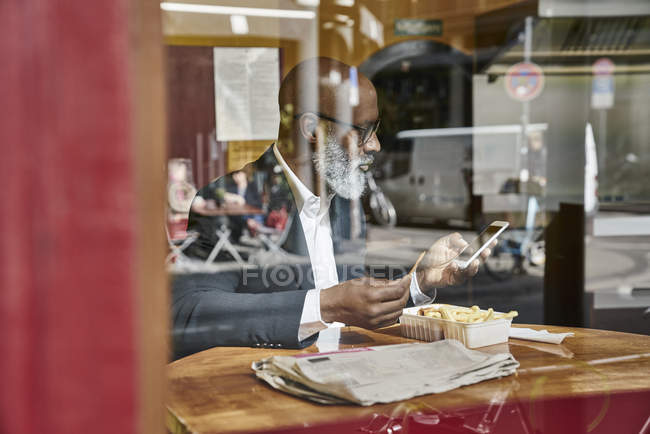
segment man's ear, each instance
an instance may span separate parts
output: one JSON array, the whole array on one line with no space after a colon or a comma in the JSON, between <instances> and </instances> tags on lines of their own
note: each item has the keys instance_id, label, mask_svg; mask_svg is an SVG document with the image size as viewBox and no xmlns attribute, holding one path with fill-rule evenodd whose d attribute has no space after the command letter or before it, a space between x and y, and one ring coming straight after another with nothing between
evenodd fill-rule
<instances>
[{"instance_id":1,"label":"man's ear","mask_svg":"<svg viewBox=\"0 0 650 434\"><path fill-rule=\"evenodd\" d=\"M299 117L299 126L301 134L309 143L316 143L316 132L318 124L318 117L313 114L309 113L305 113Z\"/></svg>"}]
</instances>

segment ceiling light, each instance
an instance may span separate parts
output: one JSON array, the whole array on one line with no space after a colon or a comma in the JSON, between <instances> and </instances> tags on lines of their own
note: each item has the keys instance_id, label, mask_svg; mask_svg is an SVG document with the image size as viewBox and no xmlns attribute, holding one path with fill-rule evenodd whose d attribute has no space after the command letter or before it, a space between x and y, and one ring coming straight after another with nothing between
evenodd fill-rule
<instances>
[{"instance_id":1,"label":"ceiling light","mask_svg":"<svg viewBox=\"0 0 650 434\"><path fill-rule=\"evenodd\" d=\"M246 16L242 15L230 15L231 27L233 34L248 34L249 30L248 23Z\"/></svg>"},{"instance_id":2,"label":"ceiling light","mask_svg":"<svg viewBox=\"0 0 650 434\"><path fill-rule=\"evenodd\" d=\"M341 82L342 77L340 72L336 69L332 69L329 73L329 79L332 85L339 85Z\"/></svg>"},{"instance_id":3,"label":"ceiling light","mask_svg":"<svg viewBox=\"0 0 650 434\"><path fill-rule=\"evenodd\" d=\"M183 12L213 14L238 15L283 18L306 19L314 19L316 15L314 11L286 9L269 9L259 8L237 7L197 4L168 2L164 2L160 4L162 10L173 12Z\"/></svg>"},{"instance_id":4,"label":"ceiling light","mask_svg":"<svg viewBox=\"0 0 650 434\"><path fill-rule=\"evenodd\" d=\"M296 0L296 3L301 6L308 7L318 7L320 4L320 0Z\"/></svg>"}]
</instances>

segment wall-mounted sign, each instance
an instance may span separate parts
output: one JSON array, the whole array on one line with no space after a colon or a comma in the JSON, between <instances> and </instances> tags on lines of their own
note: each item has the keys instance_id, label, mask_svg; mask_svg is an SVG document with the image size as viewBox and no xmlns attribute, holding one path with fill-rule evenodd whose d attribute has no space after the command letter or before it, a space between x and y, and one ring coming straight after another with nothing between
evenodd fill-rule
<instances>
[{"instance_id":1,"label":"wall-mounted sign","mask_svg":"<svg viewBox=\"0 0 650 434\"><path fill-rule=\"evenodd\" d=\"M213 51L214 57L214 74L217 141L247 140L274 140L277 136L279 120L279 110L277 106L277 97L279 89L279 53L277 48L251 48L215 47Z\"/></svg>"},{"instance_id":2,"label":"wall-mounted sign","mask_svg":"<svg viewBox=\"0 0 650 434\"><path fill-rule=\"evenodd\" d=\"M443 29L442 22L441 20L419 19L395 19L394 24L394 34L400 36L441 36Z\"/></svg>"},{"instance_id":3,"label":"wall-mounted sign","mask_svg":"<svg viewBox=\"0 0 650 434\"><path fill-rule=\"evenodd\" d=\"M613 74L615 69L615 65L609 58L599 58L592 66L593 77L592 80L592 86L591 107L594 109L608 109L612 107L614 103L614 78Z\"/></svg>"},{"instance_id":4,"label":"wall-mounted sign","mask_svg":"<svg viewBox=\"0 0 650 434\"><path fill-rule=\"evenodd\" d=\"M507 71L504 84L506 91L510 97L518 101L529 101L537 97L542 91L544 84L544 77L542 69L534 63L530 62L521 62L511 66Z\"/></svg>"}]
</instances>

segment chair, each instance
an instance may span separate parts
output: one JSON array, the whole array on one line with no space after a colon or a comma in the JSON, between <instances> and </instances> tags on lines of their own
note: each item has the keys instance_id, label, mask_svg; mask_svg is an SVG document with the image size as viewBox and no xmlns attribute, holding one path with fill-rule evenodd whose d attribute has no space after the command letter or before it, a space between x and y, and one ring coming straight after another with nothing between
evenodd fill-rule
<instances>
[{"instance_id":1,"label":"chair","mask_svg":"<svg viewBox=\"0 0 650 434\"><path fill-rule=\"evenodd\" d=\"M231 231L224 223L220 228L216 230L216 234L218 238L218 241L213 248L205 262L207 264L211 264L215 259L221 250L224 249L231 254L231 255L239 265L247 265L229 239Z\"/></svg>"},{"instance_id":2,"label":"chair","mask_svg":"<svg viewBox=\"0 0 650 434\"><path fill-rule=\"evenodd\" d=\"M254 245L257 250L248 257L250 264L267 265L288 260L289 253L284 250L282 246L288 238L295 215L289 213L283 229L277 229L273 227L265 226L260 226L256 228L256 233L254 237L256 241ZM252 246L253 243L246 243Z\"/></svg>"},{"instance_id":3,"label":"chair","mask_svg":"<svg viewBox=\"0 0 650 434\"><path fill-rule=\"evenodd\" d=\"M170 251L165 260L165 264L169 264L173 263L177 264L183 262L191 261L191 259L182 252L198 238L198 233L194 232L189 232L185 238L174 239L170 234L169 229L165 224L165 230Z\"/></svg>"},{"instance_id":4,"label":"chair","mask_svg":"<svg viewBox=\"0 0 650 434\"><path fill-rule=\"evenodd\" d=\"M284 228L281 230L265 226L258 227L258 237L269 251L286 255L287 253L281 246L284 244L287 238L295 215L292 213L288 215Z\"/></svg>"}]
</instances>

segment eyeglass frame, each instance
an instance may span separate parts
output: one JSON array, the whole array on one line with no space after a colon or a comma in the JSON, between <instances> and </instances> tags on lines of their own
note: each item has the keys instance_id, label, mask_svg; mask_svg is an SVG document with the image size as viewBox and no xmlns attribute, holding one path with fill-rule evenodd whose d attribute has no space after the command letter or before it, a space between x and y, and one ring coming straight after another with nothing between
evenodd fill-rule
<instances>
[{"instance_id":1,"label":"eyeglass frame","mask_svg":"<svg viewBox=\"0 0 650 434\"><path fill-rule=\"evenodd\" d=\"M308 113L313 114L323 119L342 125L346 126L351 127L361 132L361 141L359 146L364 146L378 130L380 123L381 119L379 117L374 121L370 127L364 127L350 123L342 121L319 112L306 111L298 114L294 115L294 120L301 116ZM364 140L363 138L366 133L367 136Z\"/></svg>"}]
</instances>

